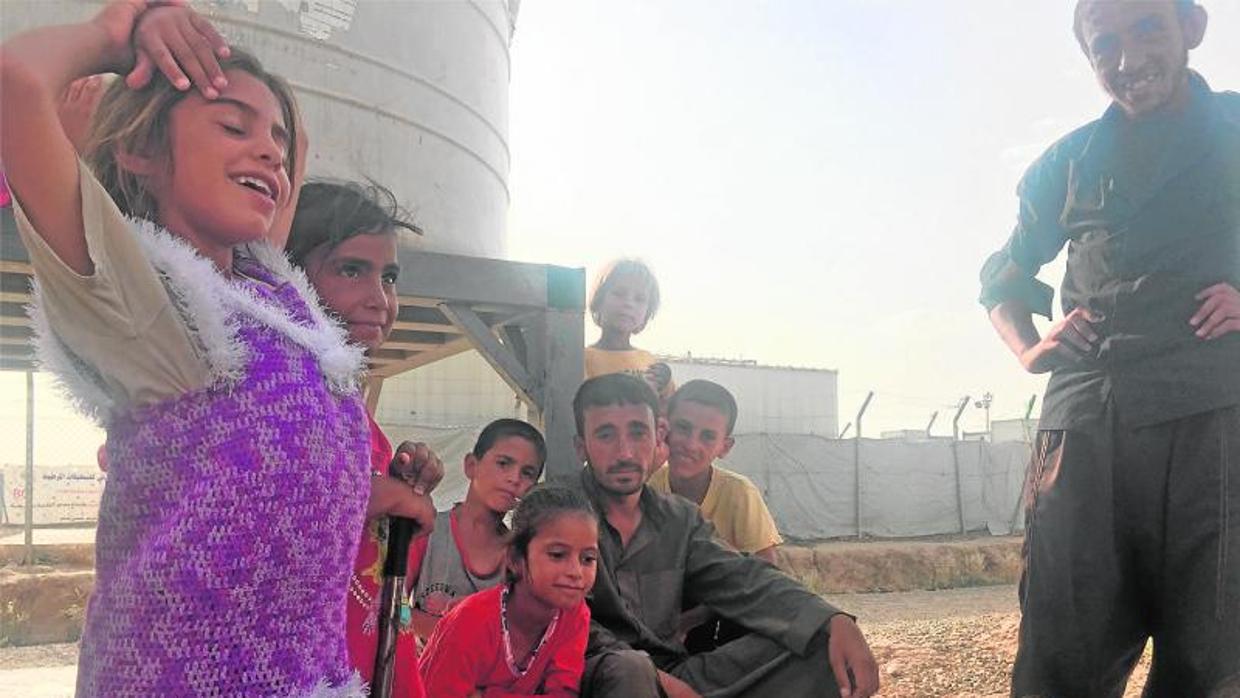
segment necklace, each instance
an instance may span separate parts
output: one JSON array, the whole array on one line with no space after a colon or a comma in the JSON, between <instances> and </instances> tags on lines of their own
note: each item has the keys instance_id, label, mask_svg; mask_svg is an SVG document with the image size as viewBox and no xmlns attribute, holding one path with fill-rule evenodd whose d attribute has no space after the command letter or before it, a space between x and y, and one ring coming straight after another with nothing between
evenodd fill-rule
<instances>
[{"instance_id":1,"label":"necklace","mask_svg":"<svg viewBox=\"0 0 1240 698\"><path fill-rule=\"evenodd\" d=\"M350 578L349 592L352 597L366 612L362 627L363 633L368 635L377 632L378 609L378 600L364 588L363 582L355 572ZM409 588L407 592L402 591L399 603L399 624L402 631L410 626L412 620L413 590Z\"/></svg>"},{"instance_id":2,"label":"necklace","mask_svg":"<svg viewBox=\"0 0 1240 698\"><path fill-rule=\"evenodd\" d=\"M366 611L362 626L363 634L370 635L376 633L379 608L379 600L372 594L366 590L362 577L356 571L351 575L348 587L349 595ZM401 591L399 604L399 625L402 630L409 628L412 618L413 590L407 583ZM387 521L385 518L376 530L376 537L379 548L378 565L382 567L384 548L387 537Z\"/></svg>"},{"instance_id":3,"label":"necklace","mask_svg":"<svg viewBox=\"0 0 1240 698\"><path fill-rule=\"evenodd\" d=\"M501 621L502 635L506 661L509 669L515 676L522 677L534 663L539 653L555 629L560 616L560 610L556 611L539 641L527 658L524 668L518 666L515 660L510 633L507 620L507 600L510 586L504 585L501 591Z\"/></svg>"}]
</instances>

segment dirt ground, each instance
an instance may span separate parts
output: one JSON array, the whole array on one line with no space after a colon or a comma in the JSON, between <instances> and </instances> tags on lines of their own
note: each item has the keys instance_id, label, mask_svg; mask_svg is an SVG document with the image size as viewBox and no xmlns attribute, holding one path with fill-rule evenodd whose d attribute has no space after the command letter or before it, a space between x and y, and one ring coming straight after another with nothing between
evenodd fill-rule
<instances>
[{"instance_id":1,"label":"dirt ground","mask_svg":"<svg viewBox=\"0 0 1240 698\"><path fill-rule=\"evenodd\" d=\"M880 665L883 685L880 695L885 698L1006 698L1019 618L1015 587L1008 585L956 589L868 594L831 594L832 603L858 616ZM73 643L14 648L0 648L0 687L37 671L46 671L40 682L67 682L67 691L72 690L72 675L63 669L76 662L77 652ZM1126 697L1138 697L1148 666L1148 655L1132 678Z\"/></svg>"},{"instance_id":2,"label":"dirt ground","mask_svg":"<svg viewBox=\"0 0 1240 698\"><path fill-rule=\"evenodd\" d=\"M880 666L883 698L1007 698L1011 667L1015 656L1019 614L1015 585L894 593L833 595L829 597L834 604L857 615ZM1139 697L1148 669L1148 650L1129 683L1125 698Z\"/></svg>"}]
</instances>

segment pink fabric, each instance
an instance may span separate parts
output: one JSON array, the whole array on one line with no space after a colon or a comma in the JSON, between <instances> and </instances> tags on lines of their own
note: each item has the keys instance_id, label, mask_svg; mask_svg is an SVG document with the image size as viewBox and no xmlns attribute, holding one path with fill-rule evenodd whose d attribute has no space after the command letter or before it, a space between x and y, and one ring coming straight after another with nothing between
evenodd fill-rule
<instances>
[{"instance_id":1,"label":"pink fabric","mask_svg":"<svg viewBox=\"0 0 1240 698\"><path fill-rule=\"evenodd\" d=\"M383 566L386 549L386 519L381 517L368 522L363 531L350 585L347 607L347 639L350 662L367 683L371 682L377 648L377 618ZM398 630L396 649L396 662L393 683L393 698L425 698L425 693L417 665L416 637L411 626ZM386 478L393 455L393 448L377 423L368 416L370 431L370 459L372 471ZM410 568L409 579L416 578L417 571ZM359 597L370 601L364 605ZM420 540L425 543L425 535Z\"/></svg>"}]
</instances>

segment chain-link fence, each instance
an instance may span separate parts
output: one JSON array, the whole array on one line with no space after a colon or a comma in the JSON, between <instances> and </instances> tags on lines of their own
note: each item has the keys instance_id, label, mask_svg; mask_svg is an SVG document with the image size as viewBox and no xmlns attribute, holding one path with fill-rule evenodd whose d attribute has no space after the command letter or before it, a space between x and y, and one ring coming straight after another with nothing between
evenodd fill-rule
<instances>
[{"instance_id":1,"label":"chain-link fence","mask_svg":"<svg viewBox=\"0 0 1240 698\"><path fill-rule=\"evenodd\" d=\"M3 371L0 375L0 498L0 523L7 538L28 525L38 528L61 527L92 527L97 520L99 501L103 490L105 475L100 466L98 452L105 439L104 431L77 414L61 397L48 375L35 373L28 378L25 372Z\"/></svg>"}]
</instances>

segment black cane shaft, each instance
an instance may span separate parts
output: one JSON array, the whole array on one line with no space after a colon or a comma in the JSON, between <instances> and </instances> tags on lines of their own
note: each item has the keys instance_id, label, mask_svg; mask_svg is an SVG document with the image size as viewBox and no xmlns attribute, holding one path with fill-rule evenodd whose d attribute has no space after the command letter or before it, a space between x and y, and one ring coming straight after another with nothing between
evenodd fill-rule
<instances>
[{"instance_id":1,"label":"black cane shaft","mask_svg":"<svg viewBox=\"0 0 1240 698\"><path fill-rule=\"evenodd\" d=\"M370 696L374 698L391 698L396 655L396 644L400 621L399 617L401 596L404 590L410 544L417 527L413 520L393 517L389 523L388 542L383 572L384 578L380 596L380 605L378 610L377 649Z\"/></svg>"}]
</instances>

